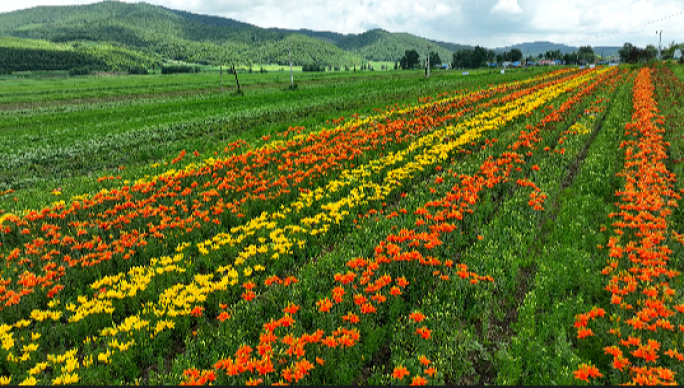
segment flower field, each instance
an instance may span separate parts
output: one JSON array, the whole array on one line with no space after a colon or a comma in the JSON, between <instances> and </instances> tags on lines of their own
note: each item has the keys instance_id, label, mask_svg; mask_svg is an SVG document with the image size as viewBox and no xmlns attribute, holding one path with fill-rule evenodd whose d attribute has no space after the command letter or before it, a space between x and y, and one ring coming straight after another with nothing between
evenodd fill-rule
<instances>
[{"instance_id":1,"label":"flower field","mask_svg":"<svg viewBox=\"0 0 684 388\"><path fill-rule=\"evenodd\" d=\"M567 68L502 81L498 74L481 76L463 87L426 94L411 104L388 104L369 113L333 118L309 127L293 125L218 143L217 152L205 153L188 148L145 167L147 174L126 175L125 166L88 178L92 189L68 194L54 188L51 203L29 209L0 209L0 384L218 384L222 385L477 384L676 384L684 379L684 298L680 291L684 258L683 186L678 177L684 175L684 83L669 66L639 68L599 67L592 69ZM23 190L7 189L0 196L19 200Z\"/></svg>"}]
</instances>

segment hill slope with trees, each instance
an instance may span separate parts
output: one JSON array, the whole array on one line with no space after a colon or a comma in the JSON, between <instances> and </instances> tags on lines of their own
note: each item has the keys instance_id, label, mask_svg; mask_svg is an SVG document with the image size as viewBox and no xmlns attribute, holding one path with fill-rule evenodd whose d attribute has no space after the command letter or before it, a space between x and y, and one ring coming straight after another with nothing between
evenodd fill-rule
<instances>
[{"instance_id":1,"label":"hill slope with trees","mask_svg":"<svg viewBox=\"0 0 684 388\"><path fill-rule=\"evenodd\" d=\"M287 63L288 43L293 51L293 61L295 65L315 64L326 66L343 66L370 60L379 61L398 61L407 50L414 49L421 53L427 52L427 44L443 58L450 58L450 49L411 34L373 30L360 34L345 34L307 30L267 29L227 18L192 13L143 3L131 4L114 1L106 1L94 4L73 6L43 6L7 13L0 14L0 36L37 40L47 43L66 43L73 45L96 43L106 47L116 47L138 55L144 65L151 60L181 61L217 65L221 59L235 61L242 65L264 62L283 65ZM35 50L35 44L27 42L25 50ZM121 66L119 62L107 61L114 67Z\"/></svg>"}]
</instances>

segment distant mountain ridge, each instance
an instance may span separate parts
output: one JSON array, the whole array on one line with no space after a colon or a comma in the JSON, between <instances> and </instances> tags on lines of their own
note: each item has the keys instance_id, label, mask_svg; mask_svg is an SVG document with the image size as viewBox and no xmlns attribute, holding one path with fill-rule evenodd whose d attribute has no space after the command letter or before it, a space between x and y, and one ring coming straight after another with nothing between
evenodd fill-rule
<instances>
[{"instance_id":1,"label":"distant mountain ridge","mask_svg":"<svg viewBox=\"0 0 684 388\"><path fill-rule=\"evenodd\" d=\"M578 51L579 47L545 41L541 41L537 42L526 42L504 47L498 47L494 49L496 53L502 53L505 51L509 51L513 48L517 48L520 49L525 57L529 55L536 57L539 54L543 54L550 51L560 50L562 54L570 53ZM592 47L596 55L606 56L618 55L618 50L622 48L618 46L599 46L595 47Z\"/></svg>"},{"instance_id":2,"label":"distant mountain ridge","mask_svg":"<svg viewBox=\"0 0 684 388\"><path fill-rule=\"evenodd\" d=\"M288 61L288 49L292 49L294 65L315 64L326 66L358 66L367 61L398 62L406 50L416 49L424 59L428 50L437 52L443 62L450 62L453 51L472 46L426 39L409 33L393 33L377 28L358 34L344 34L335 32L304 29L294 30L275 28L264 28L229 18L200 14L143 3L132 4L110 0L87 5L43 6L0 14L0 36L12 37L13 50L17 50L17 38L49 41L59 45L68 44L75 48L94 45L108 48L106 53L98 55L99 61L114 52L125 50L126 55L118 55L117 66L135 65L136 58L145 58L145 67L151 62L178 61L215 65L221 62L245 64L267 63L285 65ZM547 42L517 44L524 53L532 53L543 47L560 47L572 51L573 47ZM28 42L26 49L35 48L37 44ZM0 44L0 50L8 49Z\"/></svg>"}]
</instances>

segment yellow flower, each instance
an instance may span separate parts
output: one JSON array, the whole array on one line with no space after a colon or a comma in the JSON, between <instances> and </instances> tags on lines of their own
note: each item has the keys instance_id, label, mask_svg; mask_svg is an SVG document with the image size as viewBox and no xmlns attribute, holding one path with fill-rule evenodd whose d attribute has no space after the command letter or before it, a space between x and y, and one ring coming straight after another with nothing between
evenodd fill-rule
<instances>
[{"instance_id":1,"label":"yellow flower","mask_svg":"<svg viewBox=\"0 0 684 388\"><path fill-rule=\"evenodd\" d=\"M64 384L71 384L76 383L79 381L79 377L77 373L72 373L74 374L67 374L64 378Z\"/></svg>"},{"instance_id":2,"label":"yellow flower","mask_svg":"<svg viewBox=\"0 0 684 388\"><path fill-rule=\"evenodd\" d=\"M109 364L112 362L108 359L111 355L111 354L110 350L107 350L107 353L99 353L98 356L98 362L105 364Z\"/></svg>"},{"instance_id":3,"label":"yellow flower","mask_svg":"<svg viewBox=\"0 0 684 388\"><path fill-rule=\"evenodd\" d=\"M31 333L32 340L34 341L38 340L41 336L41 334L39 333Z\"/></svg>"},{"instance_id":4,"label":"yellow flower","mask_svg":"<svg viewBox=\"0 0 684 388\"><path fill-rule=\"evenodd\" d=\"M12 377L10 376L0 376L0 385L9 385L11 381Z\"/></svg>"},{"instance_id":5,"label":"yellow flower","mask_svg":"<svg viewBox=\"0 0 684 388\"><path fill-rule=\"evenodd\" d=\"M2 342L2 348L6 350L11 350L9 349L13 348L15 342L13 338L13 333L10 333L3 335L1 340Z\"/></svg>"},{"instance_id":6,"label":"yellow flower","mask_svg":"<svg viewBox=\"0 0 684 388\"><path fill-rule=\"evenodd\" d=\"M20 383L19 384L20 386L29 385L36 385L37 383L36 377L30 376L24 380Z\"/></svg>"},{"instance_id":7,"label":"yellow flower","mask_svg":"<svg viewBox=\"0 0 684 388\"><path fill-rule=\"evenodd\" d=\"M30 369L28 373L31 375L35 375L40 373L44 370L49 366L49 363L48 362L44 362L42 363L38 363L34 368Z\"/></svg>"},{"instance_id":8,"label":"yellow flower","mask_svg":"<svg viewBox=\"0 0 684 388\"><path fill-rule=\"evenodd\" d=\"M32 343L28 345L24 345L21 350L25 353L29 353L34 351L38 349L39 345L35 343Z\"/></svg>"}]
</instances>

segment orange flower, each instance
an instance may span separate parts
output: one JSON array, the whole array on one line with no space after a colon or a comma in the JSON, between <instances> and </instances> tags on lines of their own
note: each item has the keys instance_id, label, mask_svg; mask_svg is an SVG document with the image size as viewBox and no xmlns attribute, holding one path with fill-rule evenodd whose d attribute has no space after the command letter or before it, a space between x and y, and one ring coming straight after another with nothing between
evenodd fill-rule
<instances>
[{"instance_id":1,"label":"orange flower","mask_svg":"<svg viewBox=\"0 0 684 388\"><path fill-rule=\"evenodd\" d=\"M263 379L260 378L256 379L252 378L246 381L246 383L247 386L256 386L262 383L263 383Z\"/></svg>"},{"instance_id":2,"label":"orange flower","mask_svg":"<svg viewBox=\"0 0 684 388\"><path fill-rule=\"evenodd\" d=\"M290 302L287 307L282 310L282 311L293 315L294 314L296 314L300 308L300 306L293 304Z\"/></svg>"},{"instance_id":3,"label":"orange flower","mask_svg":"<svg viewBox=\"0 0 684 388\"><path fill-rule=\"evenodd\" d=\"M334 337L333 336L329 336L322 340L322 343L330 348L335 348L337 345L337 343Z\"/></svg>"},{"instance_id":4,"label":"orange flower","mask_svg":"<svg viewBox=\"0 0 684 388\"><path fill-rule=\"evenodd\" d=\"M421 355L419 358L420 363L423 365L428 366L431 362L425 355Z\"/></svg>"},{"instance_id":5,"label":"orange flower","mask_svg":"<svg viewBox=\"0 0 684 388\"><path fill-rule=\"evenodd\" d=\"M592 330L590 329L583 328L578 331L578 337L576 338L583 339L587 337L595 335L594 334Z\"/></svg>"},{"instance_id":6,"label":"orange flower","mask_svg":"<svg viewBox=\"0 0 684 388\"><path fill-rule=\"evenodd\" d=\"M425 319L425 317L421 312L415 311L409 314L409 318L417 323L420 322Z\"/></svg>"},{"instance_id":7,"label":"orange flower","mask_svg":"<svg viewBox=\"0 0 684 388\"><path fill-rule=\"evenodd\" d=\"M253 281L248 281L243 284L242 287L248 290L251 290L256 287L256 286Z\"/></svg>"},{"instance_id":8,"label":"orange flower","mask_svg":"<svg viewBox=\"0 0 684 388\"><path fill-rule=\"evenodd\" d=\"M396 281L399 286L404 287L410 284L409 283L402 275L402 277L397 279Z\"/></svg>"},{"instance_id":9,"label":"orange flower","mask_svg":"<svg viewBox=\"0 0 684 388\"><path fill-rule=\"evenodd\" d=\"M364 303L361 307L361 313L365 314L372 313L376 313L377 309L370 303Z\"/></svg>"},{"instance_id":10,"label":"orange flower","mask_svg":"<svg viewBox=\"0 0 684 388\"><path fill-rule=\"evenodd\" d=\"M253 300L256 296L256 294L252 291L250 290L245 293L241 293L243 294L241 295L244 300L249 301Z\"/></svg>"},{"instance_id":11,"label":"orange flower","mask_svg":"<svg viewBox=\"0 0 684 388\"><path fill-rule=\"evenodd\" d=\"M222 322L223 322L231 317L231 315L226 312L220 312L222 313L218 315L217 319Z\"/></svg>"},{"instance_id":12,"label":"orange flower","mask_svg":"<svg viewBox=\"0 0 684 388\"><path fill-rule=\"evenodd\" d=\"M418 376L414 376L410 385L415 386L420 386L425 385L427 384L427 380L421 376L417 375Z\"/></svg>"},{"instance_id":13,"label":"orange flower","mask_svg":"<svg viewBox=\"0 0 684 388\"><path fill-rule=\"evenodd\" d=\"M343 319L343 321L348 321L355 324L360 322L360 320L358 316L352 312L349 312L348 314L342 317Z\"/></svg>"},{"instance_id":14,"label":"orange flower","mask_svg":"<svg viewBox=\"0 0 684 388\"><path fill-rule=\"evenodd\" d=\"M588 382L589 377L593 378L604 377L595 366L586 364L581 364L578 369L578 370L573 372L576 379L584 380Z\"/></svg>"},{"instance_id":15,"label":"orange flower","mask_svg":"<svg viewBox=\"0 0 684 388\"><path fill-rule=\"evenodd\" d=\"M393 378L400 380L401 380L406 376L410 374L408 370L408 369L401 365L397 367L396 366L392 374Z\"/></svg>"},{"instance_id":16,"label":"orange flower","mask_svg":"<svg viewBox=\"0 0 684 388\"><path fill-rule=\"evenodd\" d=\"M204 308L199 306L195 306L191 311L191 315L194 317L199 317L203 315L203 312Z\"/></svg>"},{"instance_id":17,"label":"orange flower","mask_svg":"<svg viewBox=\"0 0 684 388\"><path fill-rule=\"evenodd\" d=\"M424 327L416 329L416 334L418 334L424 339L429 339L431 334L431 330L424 326Z\"/></svg>"},{"instance_id":18,"label":"orange flower","mask_svg":"<svg viewBox=\"0 0 684 388\"><path fill-rule=\"evenodd\" d=\"M329 298L324 298L326 299L320 300L316 303L319 308L320 313L321 312L329 312L333 305Z\"/></svg>"}]
</instances>

